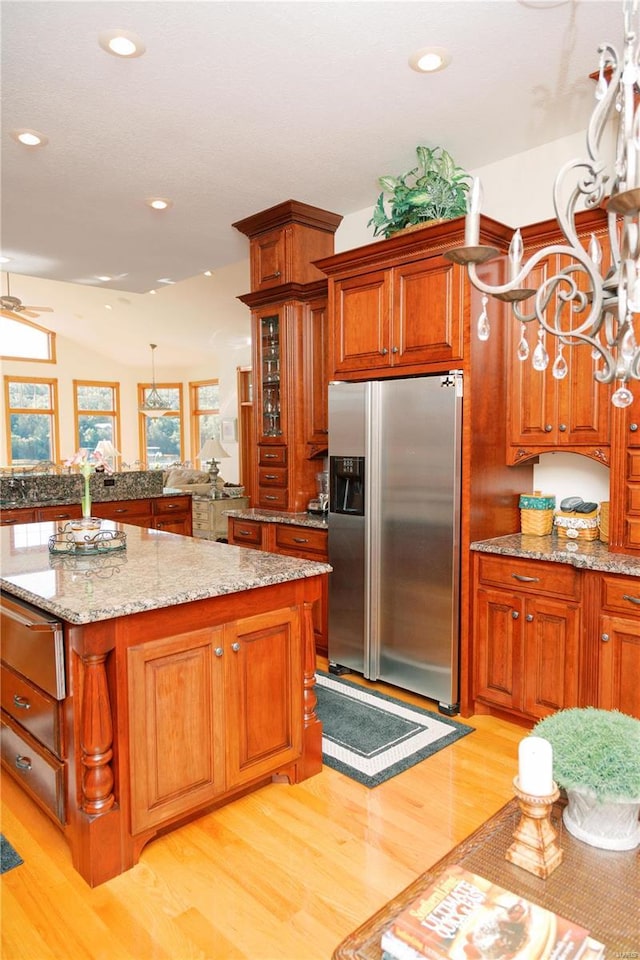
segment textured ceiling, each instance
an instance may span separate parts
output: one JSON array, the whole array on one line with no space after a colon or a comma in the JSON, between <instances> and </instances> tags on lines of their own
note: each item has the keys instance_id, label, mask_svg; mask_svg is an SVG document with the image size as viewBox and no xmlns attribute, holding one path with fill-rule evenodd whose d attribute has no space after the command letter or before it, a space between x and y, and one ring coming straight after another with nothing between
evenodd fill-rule
<instances>
[{"instance_id":1,"label":"textured ceiling","mask_svg":"<svg viewBox=\"0 0 640 960\"><path fill-rule=\"evenodd\" d=\"M291 197L344 215L374 205L380 174L402 172L412 166L416 144L443 145L469 170L584 128L591 109L598 44L605 39L619 46L622 35L622 7L616 0L472 0L290 2L206 0L123 2L3 0L0 6L2 57L2 245L11 273L96 285L96 274L113 275L112 288L141 293L155 287L162 276L180 280L247 257L247 241L230 223ZM134 30L146 43L146 55L129 61L107 55L98 45L99 32L112 28ZM415 49L430 44L448 47L454 59L446 71L426 77L409 70L406 60ZM45 149L24 151L7 134L17 127L36 128L50 138ZM153 194L172 198L175 206L165 214L153 213L142 201Z\"/></svg>"}]
</instances>

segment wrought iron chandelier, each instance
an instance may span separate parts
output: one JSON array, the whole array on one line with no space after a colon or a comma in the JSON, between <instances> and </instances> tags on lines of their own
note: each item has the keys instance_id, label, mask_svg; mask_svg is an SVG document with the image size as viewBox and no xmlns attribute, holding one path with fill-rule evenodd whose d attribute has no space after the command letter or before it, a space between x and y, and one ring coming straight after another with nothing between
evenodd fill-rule
<instances>
[{"instance_id":1,"label":"wrought iron chandelier","mask_svg":"<svg viewBox=\"0 0 640 960\"><path fill-rule=\"evenodd\" d=\"M477 329L480 340L488 339L490 330L486 307L489 296L510 303L515 317L522 325L517 357L527 361L530 353L525 324L538 323L538 341L530 356L534 369L545 370L550 362L546 347L547 334L557 338L557 350L552 369L553 376L562 380L568 373L563 346L589 345L594 359L594 378L604 384L620 381L611 399L617 407L626 407L634 400L628 382L640 379L640 352L634 327L640 307L640 108L636 104L640 87L640 51L637 37L639 0L623 0L624 46L622 58L608 42L599 45L600 60L594 107L586 133L587 158L572 160L559 170L552 195L556 217L566 242L540 248L523 264L524 251L520 231L516 229L509 248L510 280L502 285L489 285L477 276L477 266L498 255L499 250L479 243L481 187L476 177L470 191L464 245L445 254L451 261L467 266L471 283L485 295ZM578 239L575 220L578 209L594 209L604 204L609 176L599 147L609 118L617 117L616 150L612 186L606 205L611 266L604 274L602 248L593 233L586 251ZM544 280L536 290L526 285L526 280L539 263L553 257L563 257L556 273ZM534 304L529 313L522 305L534 296Z\"/></svg>"},{"instance_id":2,"label":"wrought iron chandelier","mask_svg":"<svg viewBox=\"0 0 640 960\"><path fill-rule=\"evenodd\" d=\"M152 355L152 384L143 401L139 407L139 412L150 418L158 418L169 412L172 408L161 397L156 387L155 378L155 366L154 353L157 347L157 344L150 344Z\"/></svg>"}]
</instances>

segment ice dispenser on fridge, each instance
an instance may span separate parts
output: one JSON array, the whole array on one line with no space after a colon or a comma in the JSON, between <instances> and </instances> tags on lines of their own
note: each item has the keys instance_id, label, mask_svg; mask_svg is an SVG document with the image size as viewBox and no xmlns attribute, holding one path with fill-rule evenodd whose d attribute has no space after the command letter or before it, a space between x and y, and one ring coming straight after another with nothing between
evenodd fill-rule
<instances>
[{"instance_id":1,"label":"ice dispenser on fridge","mask_svg":"<svg viewBox=\"0 0 640 960\"><path fill-rule=\"evenodd\" d=\"M357 516L364 516L364 506L365 498L364 489L365 481L364 472L365 458L356 456L348 457L331 456L330 461L330 509L332 513L345 514Z\"/></svg>"}]
</instances>

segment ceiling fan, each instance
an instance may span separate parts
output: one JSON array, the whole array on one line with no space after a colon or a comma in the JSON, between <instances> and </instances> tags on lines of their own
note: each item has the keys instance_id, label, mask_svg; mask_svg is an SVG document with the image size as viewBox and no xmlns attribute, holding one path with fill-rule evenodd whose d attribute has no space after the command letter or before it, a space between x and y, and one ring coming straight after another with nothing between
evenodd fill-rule
<instances>
[{"instance_id":1,"label":"ceiling fan","mask_svg":"<svg viewBox=\"0 0 640 960\"><path fill-rule=\"evenodd\" d=\"M40 313L47 312L53 312L53 308L48 306L42 306L24 305L20 299L10 294L10 284L9 275L7 272L7 291L6 295L0 295L0 314L9 318L14 319L16 315L38 319Z\"/></svg>"}]
</instances>

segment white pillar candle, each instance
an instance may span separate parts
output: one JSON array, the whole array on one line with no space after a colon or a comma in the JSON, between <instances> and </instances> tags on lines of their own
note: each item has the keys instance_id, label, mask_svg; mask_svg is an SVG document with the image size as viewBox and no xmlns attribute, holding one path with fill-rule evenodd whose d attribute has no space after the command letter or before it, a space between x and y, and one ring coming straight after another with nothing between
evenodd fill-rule
<instances>
[{"instance_id":1,"label":"white pillar candle","mask_svg":"<svg viewBox=\"0 0 640 960\"><path fill-rule=\"evenodd\" d=\"M543 738L530 735L519 743L519 775L518 786L522 792L534 796L549 796L553 791L553 759L551 743Z\"/></svg>"},{"instance_id":2,"label":"white pillar candle","mask_svg":"<svg viewBox=\"0 0 640 960\"><path fill-rule=\"evenodd\" d=\"M467 200L467 210L465 224L465 246L477 246L479 243L480 219L480 213L482 202L482 188L480 180L477 177L473 179L472 184Z\"/></svg>"}]
</instances>

